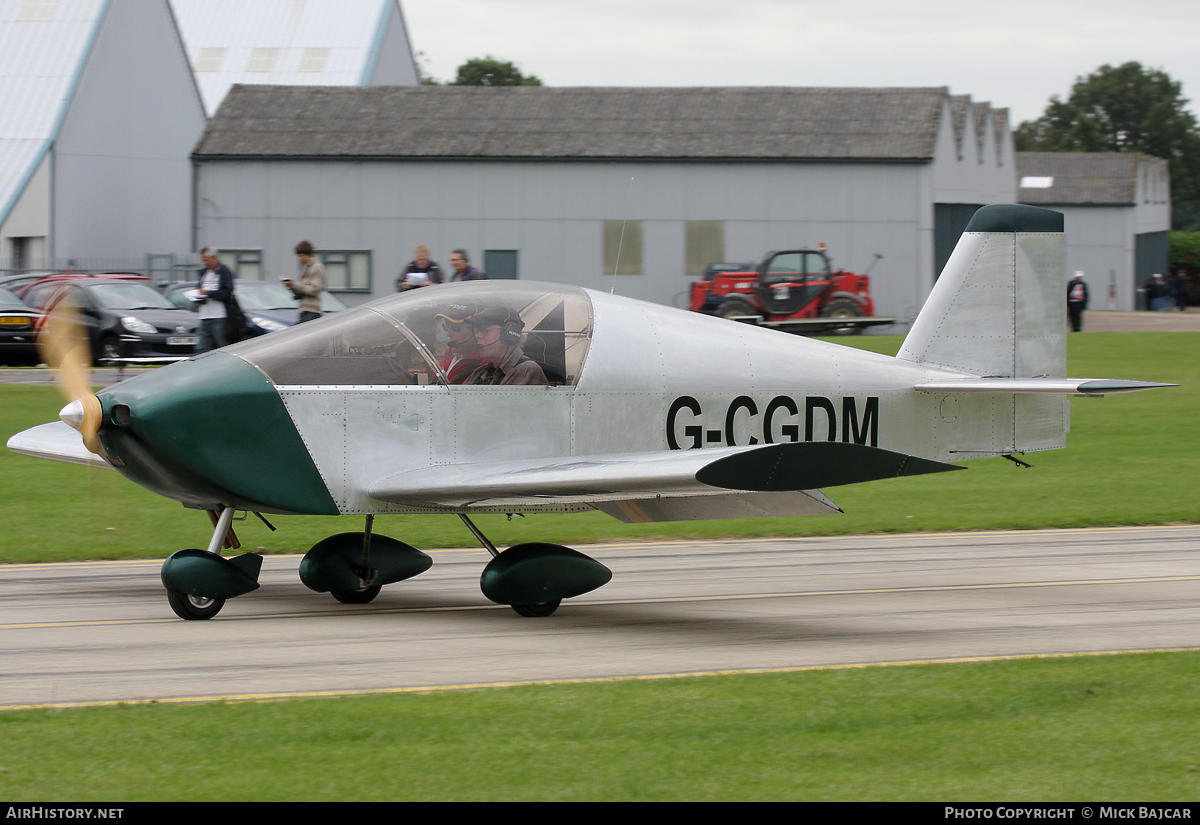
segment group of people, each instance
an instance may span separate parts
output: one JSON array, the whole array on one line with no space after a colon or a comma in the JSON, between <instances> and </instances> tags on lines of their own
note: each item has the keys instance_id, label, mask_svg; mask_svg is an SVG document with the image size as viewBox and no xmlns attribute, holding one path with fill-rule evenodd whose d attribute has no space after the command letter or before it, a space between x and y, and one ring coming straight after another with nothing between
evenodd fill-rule
<instances>
[{"instance_id":1,"label":"group of people","mask_svg":"<svg viewBox=\"0 0 1200 825\"><path fill-rule=\"evenodd\" d=\"M525 354L521 346L524 323L517 312L505 306L483 308L475 301L469 298L449 304L436 318L443 327L448 345L439 363L450 384L477 385L545 385L549 383L541 366Z\"/></svg>"},{"instance_id":2,"label":"group of people","mask_svg":"<svg viewBox=\"0 0 1200 825\"><path fill-rule=\"evenodd\" d=\"M446 282L441 267L429 257L428 247L419 244L413 250L414 260L397 276L395 285L398 292ZM452 251L450 261L453 272L448 282L480 280L487 279L487 275L470 264L466 250L460 248Z\"/></svg>"},{"instance_id":3,"label":"group of people","mask_svg":"<svg viewBox=\"0 0 1200 825\"><path fill-rule=\"evenodd\" d=\"M245 318L235 296L234 276L229 268L220 261L217 250L212 247L205 247L199 252L205 267L199 271L199 283L195 291L200 322L195 353L200 354L241 340L245 335ZM294 250L299 263L299 273L295 278L285 277L280 281L299 301L299 324L321 316L320 296L325 287L325 271L323 265L314 257L312 244L306 240L297 244Z\"/></svg>"},{"instance_id":4,"label":"group of people","mask_svg":"<svg viewBox=\"0 0 1200 825\"><path fill-rule=\"evenodd\" d=\"M1174 278L1166 279L1159 272L1152 275L1138 291L1146 296L1148 311L1169 311L1175 309L1186 311L1189 286L1189 279L1185 271L1181 269ZM1081 331L1083 312L1087 307L1089 295L1083 271L1076 271L1067 286L1067 310L1072 330L1076 332Z\"/></svg>"},{"instance_id":5,"label":"group of people","mask_svg":"<svg viewBox=\"0 0 1200 825\"><path fill-rule=\"evenodd\" d=\"M1145 294L1147 301L1147 308L1152 311L1170 311L1176 309L1180 311L1186 311L1189 282L1186 272L1182 269L1172 278L1165 278L1159 273L1153 274L1139 290Z\"/></svg>"}]
</instances>

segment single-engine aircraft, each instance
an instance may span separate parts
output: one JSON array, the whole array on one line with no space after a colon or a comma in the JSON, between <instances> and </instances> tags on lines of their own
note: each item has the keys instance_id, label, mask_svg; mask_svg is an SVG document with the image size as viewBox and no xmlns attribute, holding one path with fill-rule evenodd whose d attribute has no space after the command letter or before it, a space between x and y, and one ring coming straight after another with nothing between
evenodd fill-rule
<instances>
[{"instance_id":1,"label":"single-engine aircraft","mask_svg":"<svg viewBox=\"0 0 1200 825\"><path fill-rule=\"evenodd\" d=\"M236 540L230 528L235 510L264 514L362 514L366 528L325 538L306 553L298 570L305 585L348 603L369 603L383 587L429 569L431 557L401 541L372 533L374 515L401 513L457 514L493 557L480 575L483 595L526 616L549 616L567 599L607 584L612 573L598 561L562 545L525 542L500 551L471 522L474 514L602 511L626 522L791 515L841 512L819 489L877 479L962 469L951 461L1065 447L1069 395L1092 396L1171 385L1066 376L1065 240L1062 214L1032 207L998 204L976 212L895 358L571 286L522 282L467 282L412 290L266 336L224 347L93 393L65 334L58 349L70 401L57 421L16 434L7 445L17 453L106 467L184 506L209 511L215 526L207 549L184 549L168 557L160 574L173 610L184 619L210 619L228 599L257 589L261 555L221 556ZM506 364L533 360L543 377L528 383L457 384L449 381L447 329L463 319L463 305L492 322L485 330L504 345Z\"/></svg>"}]
</instances>

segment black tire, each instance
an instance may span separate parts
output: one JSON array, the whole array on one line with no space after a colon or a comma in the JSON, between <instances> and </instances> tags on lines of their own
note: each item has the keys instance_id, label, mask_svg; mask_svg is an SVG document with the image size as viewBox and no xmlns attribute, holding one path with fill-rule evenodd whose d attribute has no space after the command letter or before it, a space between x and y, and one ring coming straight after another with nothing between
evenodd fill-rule
<instances>
[{"instance_id":1,"label":"black tire","mask_svg":"<svg viewBox=\"0 0 1200 825\"><path fill-rule=\"evenodd\" d=\"M823 307L819 313L821 318L842 319L851 319L860 317L864 314L860 305L852 299L846 298L835 298ZM833 334L862 334L862 327L854 325L847 325L833 330Z\"/></svg>"},{"instance_id":2,"label":"black tire","mask_svg":"<svg viewBox=\"0 0 1200 825\"><path fill-rule=\"evenodd\" d=\"M512 609L521 616L530 618L539 617L546 617L551 615L557 610L561 603L561 598L547 602L534 604L516 605L511 605Z\"/></svg>"},{"instance_id":3,"label":"black tire","mask_svg":"<svg viewBox=\"0 0 1200 825\"><path fill-rule=\"evenodd\" d=\"M754 316L759 314L749 302L741 298L732 297L734 298L728 298L719 305L716 314L718 317L729 318L736 316Z\"/></svg>"},{"instance_id":4,"label":"black tire","mask_svg":"<svg viewBox=\"0 0 1200 825\"><path fill-rule=\"evenodd\" d=\"M334 598L338 601L344 604L364 604L369 603L374 600L381 590L381 585L377 585L353 590L336 590L330 591Z\"/></svg>"},{"instance_id":5,"label":"black tire","mask_svg":"<svg viewBox=\"0 0 1200 825\"><path fill-rule=\"evenodd\" d=\"M173 611L181 618L187 620L207 620L216 615L223 607L226 600L217 598L212 599L185 594L174 590L167 590L168 601Z\"/></svg>"}]
</instances>

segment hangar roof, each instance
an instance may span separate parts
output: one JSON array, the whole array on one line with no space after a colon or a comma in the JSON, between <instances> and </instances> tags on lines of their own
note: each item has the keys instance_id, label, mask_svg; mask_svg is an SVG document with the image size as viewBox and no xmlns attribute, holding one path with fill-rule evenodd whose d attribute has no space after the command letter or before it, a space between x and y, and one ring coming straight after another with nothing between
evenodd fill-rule
<instances>
[{"instance_id":1,"label":"hangar roof","mask_svg":"<svg viewBox=\"0 0 1200 825\"><path fill-rule=\"evenodd\" d=\"M1018 173L1018 198L1021 203L1035 205L1134 205L1137 201L1137 186L1140 162L1157 160L1132 152L1018 152L1016 156Z\"/></svg>"},{"instance_id":2,"label":"hangar roof","mask_svg":"<svg viewBox=\"0 0 1200 825\"><path fill-rule=\"evenodd\" d=\"M389 158L458 159L837 160L925 162L932 159L947 88L588 88L423 86L419 87L342 87L234 86L215 114L194 154L197 159L224 157L295 158Z\"/></svg>"},{"instance_id":3,"label":"hangar roof","mask_svg":"<svg viewBox=\"0 0 1200 825\"><path fill-rule=\"evenodd\" d=\"M401 58L409 65L386 73L382 82L417 82L416 69L399 0L252 0L170 0L208 114L212 114L234 83L343 86L380 82L377 69L382 51L389 48L404 53Z\"/></svg>"},{"instance_id":4,"label":"hangar roof","mask_svg":"<svg viewBox=\"0 0 1200 825\"><path fill-rule=\"evenodd\" d=\"M0 5L0 88L0 221L4 220L58 132L107 5L106 0L69 0L60 4L27 0L1 0Z\"/></svg>"}]
</instances>

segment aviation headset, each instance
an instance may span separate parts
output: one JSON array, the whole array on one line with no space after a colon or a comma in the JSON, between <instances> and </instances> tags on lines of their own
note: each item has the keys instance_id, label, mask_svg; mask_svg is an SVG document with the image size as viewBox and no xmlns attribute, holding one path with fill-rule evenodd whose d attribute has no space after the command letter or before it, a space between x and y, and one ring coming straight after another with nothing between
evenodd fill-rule
<instances>
[{"instance_id":1,"label":"aviation headset","mask_svg":"<svg viewBox=\"0 0 1200 825\"><path fill-rule=\"evenodd\" d=\"M496 325L501 328L501 342L510 347L520 344L525 325L517 312L507 307L499 306L483 310L468 321L474 326L485 326Z\"/></svg>"}]
</instances>

